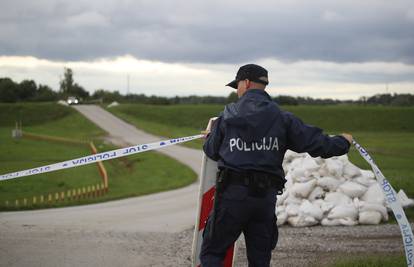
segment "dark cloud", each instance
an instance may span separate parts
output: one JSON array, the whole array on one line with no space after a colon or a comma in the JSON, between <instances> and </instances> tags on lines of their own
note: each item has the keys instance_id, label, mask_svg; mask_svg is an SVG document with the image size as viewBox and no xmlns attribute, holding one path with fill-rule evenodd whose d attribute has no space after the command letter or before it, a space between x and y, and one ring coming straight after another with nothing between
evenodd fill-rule
<instances>
[{"instance_id":1,"label":"dark cloud","mask_svg":"<svg viewBox=\"0 0 414 267\"><path fill-rule=\"evenodd\" d=\"M141 59L171 62L234 63L257 60L263 58L274 58L285 61L314 60L341 62L353 62L382 61L414 63L414 2L410 0L382 1L367 0L362 3L353 0L343 1L232 1L123 1L115 0L97 1L60 1L44 0L32 1L0 0L0 50L0 55L29 55L47 59L70 60L92 60L98 58L119 56L129 54Z\"/></svg>"}]
</instances>

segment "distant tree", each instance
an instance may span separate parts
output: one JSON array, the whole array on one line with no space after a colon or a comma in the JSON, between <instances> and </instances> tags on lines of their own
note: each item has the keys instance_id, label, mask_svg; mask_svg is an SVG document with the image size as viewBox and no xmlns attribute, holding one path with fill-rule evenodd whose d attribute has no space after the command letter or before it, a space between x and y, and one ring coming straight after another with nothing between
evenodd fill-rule
<instances>
[{"instance_id":1,"label":"distant tree","mask_svg":"<svg viewBox=\"0 0 414 267\"><path fill-rule=\"evenodd\" d=\"M122 101L124 97L118 92L120 91L115 91L113 92L102 89L98 89L100 90L97 90L93 93L92 98L96 99L100 99L104 102L112 102L116 101L118 102Z\"/></svg>"},{"instance_id":2,"label":"distant tree","mask_svg":"<svg viewBox=\"0 0 414 267\"><path fill-rule=\"evenodd\" d=\"M72 69L64 67L64 76L62 80L61 78L60 85L60 93L63 94L68 95L72 89L74 85L73 74L73 73Z\"/></svg>"},{"instance_id":3,"label":"distant tree","mask_svg":"<svg viewBox=\"0 0 414 267\"><path fill-rule=\"evenodd\" d=\"M180 104L180 100L181 100L179 96L175 96L175 97L171 99L172 104Z\"/></svg>"},{"instance_id":4,"label":"distant tree","mask_svg":"<svg viewBox=\"0 0 414 267\"><path fill-rule=\"evenodd\" d=\"M367 97L366 96L362 96L362 98L361 96L357 102L363 104L364 106L367 102Z\"/></svg>"},{"instance_id":5,"label":"distant tree","mask_svg":"<svg viewBox=\"0 0 414 267\"><path fill-rule=\"evenodd\" d=\"M89 92L88 92L81 86L74 82L73 73L72 69L64 67L64 76L62 80L61 78L60 85L60 93L65 96L76 96L84 99L89 97Z\"/></svg>"},{"instance_id":6,"label":"distant tree","mask_svg":"<svg viewBox=\"0 0 414 267\"><path fill-rule=\"evenodd\" d=\"M37 92L37 86L34 80L24 80L19 84L18 88L18 92L19 100L24 100L22 101L29 100L30 100L34 98Z\"/></svg>"},{"instance_id":7,"label":"distant tree","mask_svg":"<svg viewBox=\"0 0 414 267\"><path fill-rule=\"evenodd\" d=\"M53 91L49 86L45 85L39 85L38 89L37 90L36 95L34 99L36 101L53 101L58 100L59 96L57 92Z\"/></svg>"},{"instance_id":8,"label":"distant tree","mask_svg":"<svg viewBox=\"0 0 414 267\"><path fill-rule=\"evenodd\" d=\"M387 105L391 104L392 98L391 94L377 94L373 96L368 98L366 103L373 104Z\"/></svg>"},{"instance_id":9,"label":"distant tree","mask_svg":"<svg viewBox=\"0 0 414 267\"><path fill-rule=\"evenodd\" d=\"M414 96L413 96L409 94L399 94L401 95L394 94L392 101L391 100L391 105L402 106L406 106L413 105L414 103Z\"/></svg>"},{"instance_id":10,"label":"distant tree","mask_svg":"<svg viewBox=\"0 0 414 267\"><path fill-rule=\"evenodd\" d=\"M82 99L85 99L89 97L89 92L87 91L81 86L76 83L75 83L71 91L70 90L70 94L78 97Z\"/></svg>"},{"instance_id":11,"label":"distant tree","mask_svg":"<svg viewBox=\"0 0 414 267\"><path fill-rule=\"evenodd\" d=\"M298 105L298 99L294 97L290 96L281 95L279 96L274 98L274 101L281 105Z\"/></svg>"},{"instance_id":12,"label":"distant tree","mask_svg":"<svg viewBox=\"0 0 414 267\"><path fill-rule=\"evenodd\" d=\"M238 97L237 93L233 91L234 92L231 92L227 98L227 103L237 102L238 98Z\"/></svg>"},{"instance_id":13,"label":"distant tree","mask_svg":"<svg viewBox=\"0 0 414 267\"><path fill-rule=\"evenodd\" d=\"M151 95L148 99L148 104L163 105L169 105L170 103L169 99L165 97L160 97L153 95Z\"/></svg>"},{"instance_id":14,"label":"distant tree","mask_svg":"<svg viewBox=\"0 0 414 267\"><path fill-rule=\"evenodd\" d=\"M18 89L18 85L15 83L9 78L0 78L0 102L8 102L10 103L15 102L19 100Z\"/></svg>"}]
</instances>

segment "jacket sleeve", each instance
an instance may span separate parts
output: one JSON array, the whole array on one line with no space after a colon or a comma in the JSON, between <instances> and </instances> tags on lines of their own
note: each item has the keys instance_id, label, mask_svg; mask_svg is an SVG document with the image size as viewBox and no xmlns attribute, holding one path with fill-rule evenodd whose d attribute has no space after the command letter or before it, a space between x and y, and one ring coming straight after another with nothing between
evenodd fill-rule
<instances>
[{"instance_id":1,"label":"jacket sleeve","mask_svg":"<svg viewBox=\"0 0 414 267\"><path fill-rule=\"evenodd\" d=\"M206 155L210 158L216 161L220 159L219 153L220 147L224 136L222 128L222 116L220 116L214 123L210 132L204 144L203 149Z\"/></svg>"},{"instance_id":2,"label":"jacket sleeve","mask_svg":"<svg viewBox=\"0 0 414 267\"><path fill-rule=\"evenodd\" d=\"M330 136L323 134L322 129L306 124L292 114L286 112L287 134L288 146L287 148L299 153L308 152L313 157L317 157L328 158L334 156L339 156L348 153L351 144L343 137L338 135L336 136Z\"/></svg>"}]
</instances>

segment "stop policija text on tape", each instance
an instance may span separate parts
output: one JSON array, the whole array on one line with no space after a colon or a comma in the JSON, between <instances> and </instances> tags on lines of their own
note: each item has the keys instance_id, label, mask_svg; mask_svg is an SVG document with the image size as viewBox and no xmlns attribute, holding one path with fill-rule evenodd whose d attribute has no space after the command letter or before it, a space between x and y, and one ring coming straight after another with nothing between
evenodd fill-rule
<instances>
[{"instance_id":1,"label":"stop policija text on tape","mask_svg":"<svg viewBox=\"0 0 414 267\"><path fill-rule=\"evenodd\" d=\"M184 137L171 139L152 143L136 145L124 148L114 150L91 155L70 160L53 164L30 169L0 175L0 181L5 180L13 179L44 173L80 166L94 163L96 162L108 160L126 156L143 152L161 148L182 143L200 138L205 135L198 135Z\"/></svg>"},{"instance_id":2,"label":"stop policija text on tape","mask_svg":"<svg viewBox=\"0 0 414 267\"><path fill-rule=\"evenodd\" d=\"M353 143L355 147L362 157L370 164L379 184L380 185L388 205L391 209L398 223L402 236L405 251L407 266L412 267L414 266L413 255L414 257L414 238L411 226L407 219L404 211L395 191L391 185L386 179L372 158L365 149L354 140Z\"/></svg>"}]
</instances>

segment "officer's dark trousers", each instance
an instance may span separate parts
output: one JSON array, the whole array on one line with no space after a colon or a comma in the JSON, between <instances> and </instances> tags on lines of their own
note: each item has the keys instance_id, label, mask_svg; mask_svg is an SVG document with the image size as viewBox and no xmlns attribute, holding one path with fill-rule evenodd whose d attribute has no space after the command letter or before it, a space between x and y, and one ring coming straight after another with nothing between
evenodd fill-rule
<instances>
[{"instance_id":1,"label":"officer's dark trousers","mask_svg":"<svg viewBox=\"0 0 414 267\"><path fill-rule=\"evenodd\" d=\"M269 189L264 195L259 197L250 195L248 187L241 185L228 185L224 191L216 209L214 230L211 235L212 224L211 215L209 218L204 233L203 241L200 256L202 267L214 267L223 266L223 262L227 248L236 241L243 231L245 238L249 267L266 267L270 265L271 256L271 252L275 247L277 242L278 236L275 213L276 193L276 189Z\"/></svg>"}]
</instances>

